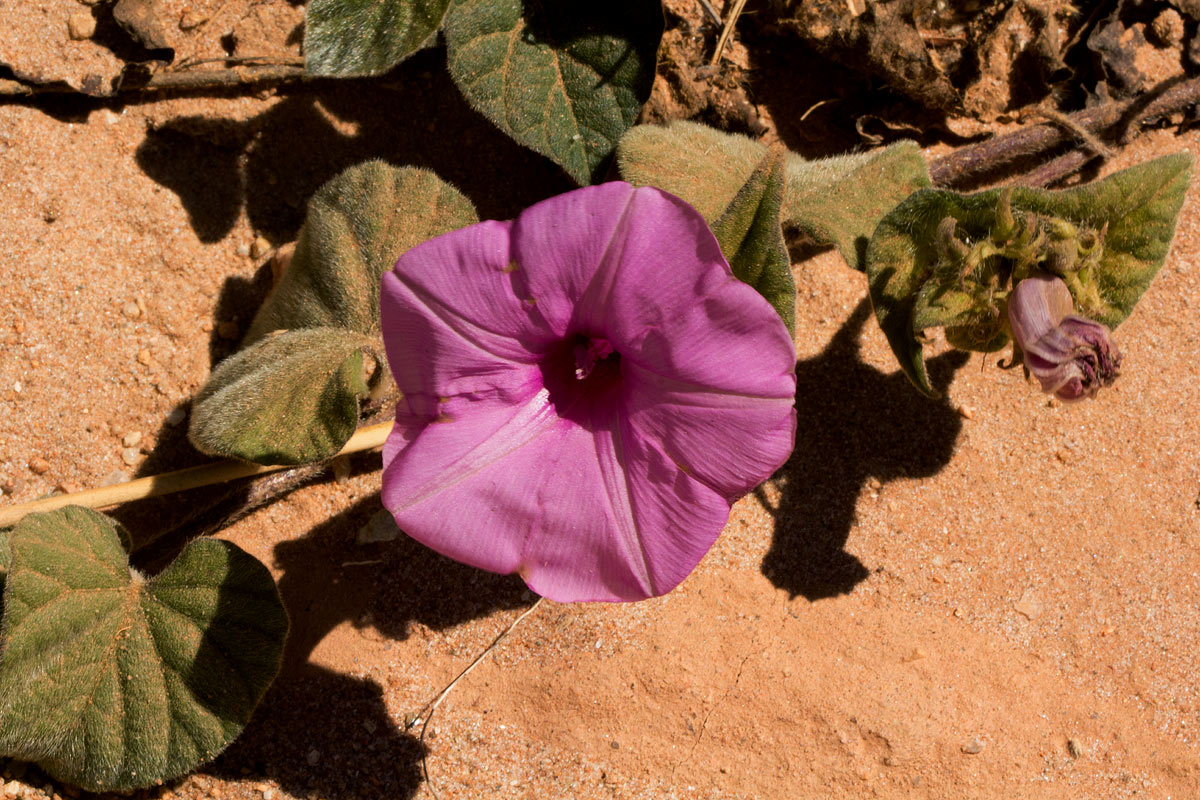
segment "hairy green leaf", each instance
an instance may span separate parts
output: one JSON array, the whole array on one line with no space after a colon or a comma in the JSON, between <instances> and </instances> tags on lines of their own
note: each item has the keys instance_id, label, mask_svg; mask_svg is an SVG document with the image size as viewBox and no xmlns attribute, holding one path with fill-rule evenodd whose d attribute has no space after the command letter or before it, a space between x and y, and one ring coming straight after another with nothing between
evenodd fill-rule
<instances>
[{"instance_id":1,"label":"hairy green leaf","mask_svg":"<svg viewBox=\"0 0 1200 800\"><path fill-rule=\"evenodd\" d=\"M633 123L649 95L654 78L657 50L664 25L661 4L644 0L615 0L605 3L524 3L519 0L453 0L446 16L444 29L451 75L471 105L519 143L553 160L581 185L601 178L603 165L626 129Z\"/></svg>"},{"instance_id":2,"label":"hairy green leaf","mask_svg":"<svg viewBox=\"0 0 1200 800\"><path fill-rule=\"evenodd\" d=\"M442 22L449 0L310 0L306 11L304 39L305 67L310 74L343 77L378 75L386 72L408 56L430 43Z\"/></svg>"},{"instance_id":3,"label":"hairy green leaf","mask_svg":"<svg viewBox=\"0 0 1200 800\"><path fill-rule=\"evenodd\" d=\"M679 197L694 207L710 225L721 216L767 155L768 148L745 135L725 133L704 124L688 121L675 121L665 125L639 125L630 129L619 142L617 152L618 167L623 178L636 186L654 186Z\"/></svg>"},{"instance_id":4,"label":"hairy green leaf","mask_svg":"<svg viewBox=\"0 0 1200 800\"><path fill-rule=\"evenodd\" d=\"M1006 302L1012 286L1036 270L1061 276L1071 291L1077 313L1115 328L1128 316L1166 258L1189 181L1192 157L1181 153L1138 165L1086 186L1057 191L1019 187L962 195L949 191L925 189L911 195L880 222L868 246L866 270L875 314L904 372L926 395L936 395L926 376L919 332L927 327L945 325L951 342L957 346L986 351L1000 348L1007 339Z\"/></svg>"},{"instance_id":5,"label":"hairy green leaf","mask_svg":"<svg viewBox=\"0 0 1200 800\"><path fill-rule=\"evenodd\" d=\"M810 161L790 152L786 159L786 181L781 214L781 221L813 239L818 244L835 245L849 265L862 271L866 245L879 219L913 191L930 185L928 170L918 147L910 142L901 142L880 150ZM618 145L618 164L623 178L636 185L652 185L677 195L692 205L712 224L723 212L765 156L768 148L744 135L725 133L695 122L675 121L665 126L641 125L631 128Z\"/></svg>"},{"instance_id":6,"label":"hairy green leaf","mask_svg":"<svg viewBox=\"0 0 1200 800\"><path fill-rule=\"evenodd\" d=\"M253 322L240 352L218 366L194 403L188 436L202 452L267 464L310 463L334 456L352 435L359 420L358 398L368 392L364 363L374 386L386 374L379 331L380 279L402 253L428 239L478 221L473 206L463 195L429 171L372 161L348 169L326 183L313 195L290 265Z\"/></svg>"},{"instance_id":7,"label":"hairy green leaf","mask_svg":"<svg viewBox=\"0 0 1200 800\"><path fill-rule=\"evenodd\" d=\"M4 589L11 561L11 553L8 544L8 535L6 530L0 530L0 613L3 613L3 603Z\"/></svg>"},{"instance_id":8,"label":"hairy green leaf","mask_svg":"<svg viewBox=\"0 0 1200 800\"><path fill-rule=\"evenodd\" d=\"M308 213L288 269L252 323L244 344L255 342L275 330L308 327L338 327L374 336L379 332L379 294L381 277L404 252L427 239L479 221L470 201L431 171L409 167L398 168L381 161L370 161L345 170L322 186L309 201Z\"/></svg>"},{"instance_id":9,"label":"hairy green leaf","mask_svg":"<svg viewBox=\"0 0 1200 800\"><path fill-rule=\"evenodd\" d=\"M6 586L0 678L0 753L39 764L55 778L96 792L141 788L181 775L216 756L240 733L279 668L288 623L286 613L269 572L261 563L228 541L195 539L163 573L148 579L128 566L128 535L110 518L83 508L69 507L28 516L10 532L11 569Z\"/></svg>"},{"instance_id":10,"label":"hairy green leaf","mask_svg":"<svg viewBox=\"0 0 1200 800\"><path fill-rule=\"evenodd\" d=\"M877 224L889 211L914 191L931 185L927 166L918 146L912 142L899 142L884 148L868 152L809 161L792 154L787 163L788 189L783 214L785 220L819 244L834 244L851 268L864 272L866 247Z\"/></svg>"},{"instance_id":11,"label":"hairy green leaf","mask_svg":"<svg viewBox=\"0 0 1200 800\"><path fill-rule=\"evenodd\" d=\"M780 213L785 183L783 151L778 151L767 155L732 200L722 216L713 224L712 229L735 275L759 291L779 313L790 333L794 335L796 290L788 251L782 235Z\"/></svg>"},{"instance_id":12,"label":"hairy green leaf","mask_svg":"<svg viewBox=\"0 0 1200 800\"><path fill-rule=\"evenodd\" d=\"M359 398L369 391L367 371L373 377L380 349L372 339L361 334L337 328L305 328L275 332L222 362L194 401L189 432L192 443L202 452L265 464L296 464L316 462L335 454L355 432L359 415Z\"/></svg>"}]
</instances>

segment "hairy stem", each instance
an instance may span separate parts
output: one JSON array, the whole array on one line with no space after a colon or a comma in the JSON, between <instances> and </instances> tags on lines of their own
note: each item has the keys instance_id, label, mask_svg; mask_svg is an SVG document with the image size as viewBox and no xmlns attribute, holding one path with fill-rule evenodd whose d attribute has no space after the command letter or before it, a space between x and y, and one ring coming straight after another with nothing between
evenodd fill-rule
<instances>
[{"instance_id":1,"label":"hairy stem","mask_svg":"<svg viewBox=\"0 0 1200 800\"><path fill-rule=\"evenodd\" d=\"M49 497L0 509L0 528L11 526L29 513L49 511L70 505L99 508L183 491L273 472L299 473L316 468L307 478L324 471L325 465L261 465L237 461L223 461L134 480L126 483ZM341 456L373 449L382 445L393 425L390 421L359 429L337 455ZM264 484L268 486L279 485L286 492L295 486L283 480ZM266 502L258 491L256 498L256 506ZM268 489L266 493L273 497L278 493Z\"/></svg>"},{"instance_id":2,"label":"hairy stem","mask_svg":"<svg viewBox=\"0 0 1200 800\"><path fill-rule=\"evenodd\" d=\"M1184 110L1200 101L1200 78L1184 79L1174 78L1163 82L1147 93L1131 100L1110 103L1074 113L1048 123L1035 125L967 147L933 161L930 165L930 174L934 185L959 188L975 185L1019 172L1021 162L1035 162L1067 144L1076 143L1075 148L1059 155L1060 161L1041 165L1032 174L1033 178L1021 181L1030 185L1043 185L1066 176L1093 159L1095 141L1124 144L1136 135L1144 122ZM1088 133L1088 137L1080 137L1075 129Z\"/></svg>"}]
</instances>

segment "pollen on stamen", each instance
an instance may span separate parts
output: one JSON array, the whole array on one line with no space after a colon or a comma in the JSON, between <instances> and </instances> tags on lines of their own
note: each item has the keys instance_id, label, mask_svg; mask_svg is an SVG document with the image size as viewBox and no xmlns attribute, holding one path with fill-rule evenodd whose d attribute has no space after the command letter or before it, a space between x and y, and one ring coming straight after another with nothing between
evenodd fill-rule
<instances>
[{"instance_id":1,"label":"pollen on stamen","mask_svg":"<svg viewBox=\"0 0 1200 800\"><path fill-rule=\"evenodd\" d=\"M519 267L518 263L514 260L504 267L502 271L507 274L516 271Z\"/></svg>"}]
</instances>

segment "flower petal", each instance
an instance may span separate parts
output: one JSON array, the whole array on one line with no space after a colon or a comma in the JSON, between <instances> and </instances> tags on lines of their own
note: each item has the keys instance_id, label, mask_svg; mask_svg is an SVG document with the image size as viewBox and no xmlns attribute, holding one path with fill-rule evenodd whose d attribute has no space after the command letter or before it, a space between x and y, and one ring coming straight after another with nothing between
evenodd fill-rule
<instances>
[{"instance_id":1,"label":"flower petal","mask_svg":"<svg viewBox=\"0 0 1200 800\"><path fill-rule=\"evenodd\" d=\"M601 303L581 304L581 300L598 275L613 271L621 264L626 225L631 213L633 198L640 192L628 183L611 182L558 195L526 209L512 225L512 246L514 258L532 297L547 323L559 337L590 328L594 330L603 326L608 308Z\"/></svg>"},{"instance_id":2,"label":"flower petal","mask_svg":"<svg viewBox=\"0 0 1200 800\"><path fill-rule=\"evenodd\" d=\"M580 305L601 305L621 312L607 314L604 333L624 358L667 378L712 389L760 397L793 398L795 391L795 351L786 327L772 307L756 290L734 277L713 236L695 210L677 198L654 189L639 189L631 201L632 210L625 225L619 276L614 275L609 285L595 280Z\"/></svg>"},{"instance_id":3,"label":"flower petal","mask_svg":"<svg viewBox=\"0 0 1200 800\"><path fill-rule=\"evenodd\" d=\"M531 363L555 336L546 326L530 299L524 278L514 266L510 249L511 222L488 221L436 237L404 253L392 271L386 274L384 283L393 293L402 290L408 293L404 302L439 320L461 337L483 351L503 360Z\"/></svg>"},{"instance_id":4,"label":"flower petal","mask_svg":"<svg viewBox=\"0 0 1200 800\"><path fill-rule=\"evenodd\" d=\"M465 418L461 431L453 430L458 423L429 426L412 442L403 459L390 458L384 474L384 502L406 533L451 558L494 572L519 572L532 589L556 601L626 601L665 594L687 576L715 541L728 517L729 505L724 498L687 474L614 415L608 425L591 430L547 414L537 398L509 420L497 404L493 414L477 413ZM461 453L465 437L477 442L466 459L432 464L424 458L451 451Z\"/></svg>"},{"instance_id":5,"label":"flower petal","mask_svg":"<svg viewBox=\"0 0 1200 800\"><path fill-rule=\"evenodd\" d=\"M623 371L624 410L631 427L643 439L655 441L671 462L708 486L731 503L767 478L788 459L795 439L794 372L790 370L780 379L780 388L791 387L790 393L774 397L762 397L713 391L693 385L673 381L631 365Z\"/></svg>"}]
</instances>

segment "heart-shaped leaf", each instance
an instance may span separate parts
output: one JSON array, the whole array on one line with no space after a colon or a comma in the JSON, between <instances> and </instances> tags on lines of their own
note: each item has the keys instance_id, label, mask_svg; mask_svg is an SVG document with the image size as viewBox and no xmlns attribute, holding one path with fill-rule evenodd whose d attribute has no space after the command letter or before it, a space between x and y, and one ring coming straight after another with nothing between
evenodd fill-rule
<instances>
[{"instance_id":1,"label":"heart-shaped leaf","mask_svg":"<svg viewBox=\"0 0 1200 800\"><path fill-rule=\"evenodd\" d=\"M930 186L928 169L917 145L902 141L881 150L809 161L792 152L786 156L786 181L781 220L820 244L835 245L851 267L862 270L866 245L879 219L917 188ZM677 121L664 126L636 125L622 139L618 148L618 164L623 178L636 185L652 185L677 195L695 207L711 224L720 216L768 152L765 146L743 135L725 133L695 122Z\"/></svg>"},{"instance_id":2,"label":"heart-shaped leaf","mask_svg":"<svg viewBox=\"0 0 1200 800\"><path fill-rule=\"evenodd\" d=\"M794 335L796 290L788 251L782 235L780 213L785 183L783 151L777 151L767 155L735 196L722 216L713 224L712 229L735 275L759 291L779 313L790 333Z\"/></svg>"},{"instance_id":3,"label":"heart-shaped leaf","mask_svg":"<svg viewBox=\"0 0 1200 800\"><path fill-rule=\"evenodd\" d=\"M479 221L473 206L461 193L428 170L409 167L398 168L381 161L371 161L347 169L323 185L309 201L308 213L287 270L251 325L244 344L254 342L275 330L308 327L338 327L369 335L379 334L379 288L383 273L392 268L402 253L427 239Z\"/></svg>"},{"instance_id":4,"label":"heart-shaped leaf","mask_svg":"<svg viewBox=\"0 0 1200 800\"><path fill-rule=\"evenodd\" d=\"M524 3L519 0L453 0L445 19L444 33L448 50L448 64L452 77L472 106L519 143L553 160L581 185L601 178L603 165L626 129L634 122L651 89L664 22L661 4L644 0L614 0L604 3Z\"/></svg>"},{"instance_id":5,"label":"heart-shaped leaf","mask_svg":"<svg viewBox=\"0 0 1200 800\"><path fill-rule=\"evenodd\" d=\"M834 244L851 268L864 272L866 247L878 222L902 200L916 190L931 185L928 168L918 146L912 142L899 142L878 150L811 161L792 154L787 163L788 188L783 214L785 220L819 244Z\"/></svg>"},{"instance_id":6,"label":"heart-shaped leaf","mask_svg":"<svg viewBox=\"0 0 1200 800\"><path fill-rule=\"evenodd\" d=\"M310 0L305 15L304 49L306 70L311 74L344 77L378 75L386 72L408 56L430 43L442 22L449 0Z\"/></svg>"},{"instance_id":7,"label":"heart-shaped leaf","mask_svg":"<svg viewBox=\"0 0 1200 800\"><path fill-rule=\"evenodd\" d=\"M242 730L279 668L288 620L271 575L261 563L228 541L195 539L163 573L148 579L128 566L128 535L110 518L80 507L68 507L53 512L29 515L10 532L11 568L6 587L0 677L0 753L37 763L55 778L96 792L141 788L184 774L219 754Z\"/></svg>"},{"instance_id":8,"label":"heart-shaped leaf","mask_svg":"<svg viewBox=\"0 0 1200 800\"><path fill-rule=\"evenodd\" d=\"M1192 157L1179 153L1138 165L1086 186L1057 191L1016 187L963 195L943 190L921 189L902 202L880 222L869 244L866 269L875 314L904 372L926 395L937 395L927 379L918 333L924 328L944 324L953 345L979 350L996 350L1007 341L1006 302L1010 288L1036 270L1060 276L1070 289L1077 313L1115 329L1128 316L1166 258L1189 181Z\"/></svg>"},{"instance_id":9,"label":"heart-shaped leaf","mask_svg":"<svg viewBox=\"0 0 1200 800\"><path fill-rule=\"evenodd\" d=\"M201 452L267 464L310 463L334 456L352 435L359 421L358 398L382 380L387 366L376 356L384 351L379 336L379 297L381 277L405 251L427 239L478 221L472 205L464 196L431 172L373 161L348 169L322 186L310 201L308 215L287 270L253 322L240 352L218 366L194 403L188 436Z\"/></svg>"},{"instance_id":10,"label":"heart-shaped leaf","mask_svg":"<svg viewBox=\"0 0 1200 800\"><path fill-rule=\"evenodd\" d=\"M306 328L275 332L220 363L194 402L188 436L201 452L264 464L299 464L319 461L336 453L355 432L359 415L359 398L369 392L368 382L375 378L378 350L371 338L338 328Z\"/></svg>"},{"instance_id":11,"label":"heart-shaped leaf","mask_svg":"<svg viewBox=\"0 0 1200 800\"><path fill-rule=\"evenodd\" d=\"M679 197L694 207L710 225L719 218L767 155L769 148L744 135L726 133L700 123L688 121L675 121L665 125L638 125L630 129L620 140L617 151L618 166L623 179L637 186L655 186Z\"/></svg>"}]
</instances>

